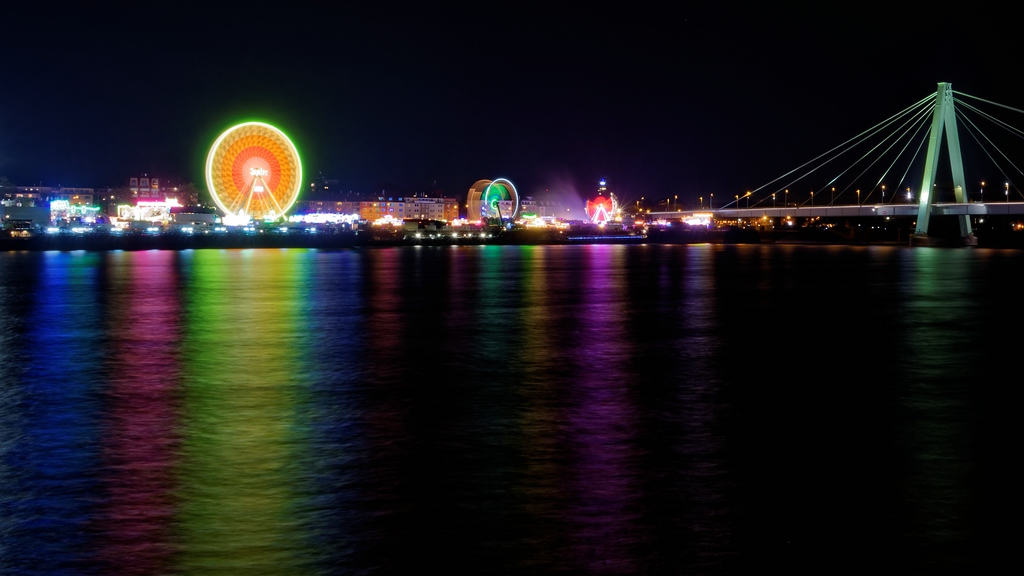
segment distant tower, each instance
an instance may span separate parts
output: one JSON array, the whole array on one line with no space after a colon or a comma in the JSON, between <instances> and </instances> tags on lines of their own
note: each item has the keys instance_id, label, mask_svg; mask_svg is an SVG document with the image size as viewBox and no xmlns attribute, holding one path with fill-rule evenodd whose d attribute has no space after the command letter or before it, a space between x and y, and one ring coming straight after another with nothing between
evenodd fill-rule
<instances>
[{"instance_id":1,"label":"distant tower","mask_svg":"<svg viewBox=\"0 0 1024 576\"><path fill-rule=\"evenodd\" d=\"M608 189L606 180L603 177L599 182L599 186L598 191L599 195L606 195L609 199L611 204L610 207L610 218L617 221L621 221L621 212L617 197L613 192Z\"/></svg>"}]
</instances>

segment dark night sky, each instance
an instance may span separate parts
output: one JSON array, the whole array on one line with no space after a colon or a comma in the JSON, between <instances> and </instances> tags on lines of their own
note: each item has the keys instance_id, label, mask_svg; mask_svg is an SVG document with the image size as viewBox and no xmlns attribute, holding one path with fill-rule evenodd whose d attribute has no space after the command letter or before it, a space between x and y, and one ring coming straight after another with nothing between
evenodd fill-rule
<instances>
[{"instance_id":1,"label":"dark night sky","mask_svg":"<svg viewBox=\"0 0 1024 576\"><path fill-rule=\"evenodd\" d=\"M1017 42L1004 24L1011 16L962 6L949 17L920 18L933 4L900 13L845 12L834 4L805 11L765 7L756 12L682 4L672 8L635 4L575 10L542 5L489 3L471 10L437 7L343 10L330 5L283 3L273 10L252 3L213 10L179 4L166 8L18 9L5 15L0 47L0 173L19 185L119 186L138 173L201 184L206 150L221 130L240 120L260 119L277 125L292 137L302 153L305 172L338 179L343 189L370 191L384 187L414 191L436 185L459 196L477 179L508 177L523 195L543 196L542 190L590 192L603 176L623 200L674 194L690 199L713 192L725 196L761 185L935 91L936 82L949 81L958 90L1024 109Z\"/></svg>"}]
</instances>

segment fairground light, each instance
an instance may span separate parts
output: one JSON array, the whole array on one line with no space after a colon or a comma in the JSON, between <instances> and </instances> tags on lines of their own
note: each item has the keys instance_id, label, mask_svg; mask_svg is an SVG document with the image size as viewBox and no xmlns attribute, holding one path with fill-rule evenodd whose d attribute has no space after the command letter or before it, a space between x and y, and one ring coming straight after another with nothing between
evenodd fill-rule
<instances>
[{"instance_id":1,"label":"fairground light","mask_svg":"<svg viewBox=\"0 0 1024 576\"><path fill-rule=\"evenodd\" d=\"M232 127L219 136L210 150L206 164L206 181L215 203L225 214L224 223L230 225L244 225L253 220L271 221L282 217L296 201L302 182L302 170L299 155L291 140L280 130L273 126L260 122L245 122Z\"/></svg>"}]
</instances>

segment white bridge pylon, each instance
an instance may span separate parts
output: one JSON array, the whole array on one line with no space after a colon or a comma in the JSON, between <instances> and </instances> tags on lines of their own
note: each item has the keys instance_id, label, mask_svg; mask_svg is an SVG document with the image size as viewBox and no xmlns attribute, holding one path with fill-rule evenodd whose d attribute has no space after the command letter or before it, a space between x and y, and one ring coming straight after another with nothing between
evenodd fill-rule
<instances>
[{"instance_id":1,"label":"white bridge pylon","mask_svg":"<svg viewBox=\"0 0 1024 576\"><path fill-rule=\"evenodd\" d=\"M911 240L912 244L930 244L927 234L931 213L932 191L940 155L940 143L945 130L947 147L951 165L956 203L967 203L963 165L956 123L952 88L950 83L940 82L938 86L920 196L916 228ZM976 242L971 227L969 216L965 214L957 216L961 235L967 243Z\"/></svg>"}]
</instances>

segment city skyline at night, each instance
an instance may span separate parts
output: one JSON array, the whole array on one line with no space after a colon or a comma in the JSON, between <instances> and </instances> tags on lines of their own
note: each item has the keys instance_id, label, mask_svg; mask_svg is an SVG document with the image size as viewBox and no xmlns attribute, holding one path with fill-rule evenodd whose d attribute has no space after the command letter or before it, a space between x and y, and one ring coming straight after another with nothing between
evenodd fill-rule
<instances>
[{"instance_id":1,"label":"city skyline at night","mask_svg":"<svg viewBox=\"0 0 1024 576\"><path fill-rule=\"evenodd\" d=\"M169 180L202 183L205 153L220 132L238 122L256 119L285 128L302 149L304 171L337 180L343 189L366 193L385 188L412 191L435 187L458 196L484 174L514 179L522 197L572 192L564 201L586 200L598 178L608 178L624 203L670 191L691 204L716 192L723 198L756 187L931 92L939 80L998 102L1014 104L1018 87L1006 77L1012 52L998 40L995 15L977 12L910 20L863 12L836 18L828 11L798 11L774 7L762 13L693 6L680 13L644 8L574 11L493 5L485 9L425 8L389 11L349 11L306 3L274 14L274 43L240 43L247 18L264 21L269 15L246 16L241 7L195 10L186 6L66 10L56 19L23 7L13 14L4 51L8 86L0 96L0 174L16 184L120 186L127 175L149 173ZM933 41L965 37L970 32L972 41Z\"/></svg>"},{"instance_id":2,"label":"city skyline at night","mask_svg":"<svg viewBox=\"0 0 1024 576\"><path fill-rule=\"evenodd\" d=\"M149 3L137 5L5 6L0 43L0 499L0 574L414 574L434 565L447 574L746 574L772 569L795 574L887 569L904 574L993 574L1016 558L1008 525L1017 518L1011 472L1020 432L1006 397L1017 341L996 328L1020 324L1013 296L1024 281L1024 144L1024 106L1010 12L970 5L879 10L857 5L613 4L570 6L491 2L467 7L429 3L362 8L317 2L194 5Z\"/></svg>"}]
</instances>

